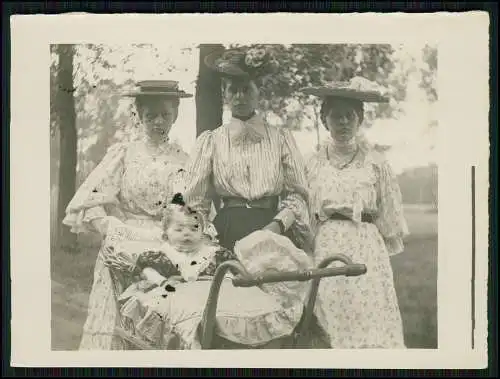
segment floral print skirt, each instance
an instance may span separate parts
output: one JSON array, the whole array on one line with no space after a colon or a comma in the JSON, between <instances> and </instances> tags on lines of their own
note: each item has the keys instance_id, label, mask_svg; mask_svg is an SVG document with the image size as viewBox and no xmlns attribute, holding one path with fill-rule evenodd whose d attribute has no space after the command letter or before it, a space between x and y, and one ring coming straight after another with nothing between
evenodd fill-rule
<instances>
[{"instance_id":1,"label":"floral print skirt","mask_svg":"<svg viewBox=\"0 0 500 379\"><path fill-rule=\"evenodd\" d=\"M367 273L357 277L335 277L321 279L315 312L320 324L328 333L332 348L345 349L370 348L405 348L403 326L393 279L393 274L390 259L384 242L375 225L368 223L356 223L349 221L329 220L320 225L315 241L315 260L317 264L325 258L334 254L343 254L351 258L354 263L359 263L367 265Z\"/></svg>"},{"instance_id":2,"label":"floral print skirt","mask_svg":"<svg viewBox=\"0 0 500 379\"><path fill-rule=\"evenodd\" d=\"M90 292L86 320L83 327L82 336L78 350L122 350L127 347L124 343L115 333L115 327L119 316L117 303L110 271L104 264L105 254L106 256L105 246L115 246L120 243L132 241L155 241L155 232L158 228L158 223L149 219L131 219L125 221L124 225L113 225L113 227L108 227L107 235L100 248L97 257L94 269L92 288Z\"/></svg>"},{"instance_id":3,"label":"floral print skirt","mask_svg":"<svg viewBox=\"0 0 500 379\"><path fill-rule=\"evenodd\" d=\"M125 348L124 342L115 335L115 328L117 321L118 311L114 292L113 291L112 282L109 270L104 264L103 252L101 248L97 258L94 271L94 279L92 289L89 298L87 317L83 327L81 342L80 341L79 350L121 350Z\"/></svg>"}]
</instances>

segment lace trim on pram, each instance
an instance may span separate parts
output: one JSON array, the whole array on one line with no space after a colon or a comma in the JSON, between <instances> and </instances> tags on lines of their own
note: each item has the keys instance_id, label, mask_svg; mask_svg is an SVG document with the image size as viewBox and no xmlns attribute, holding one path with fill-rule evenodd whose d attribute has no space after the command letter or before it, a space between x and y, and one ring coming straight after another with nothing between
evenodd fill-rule
<instances>
[{"instance_id":1,"label":"lace trim on pram","mask_svg":"<svg viewBox=\"0 0 500 379\"><path fill-rule=\"evenodd\" d=\"M279 338L290 335L299 323L303 312L303 303L298 303L289 307L283 307L277 302L270 305L269 300L274 298L255 288L238 289L247 300L259 304L254 311L247 311L246 314L235 311L217 310L216 331L217 335L235 343L250 346L262 345ZM155 344L173 334L179 337L183 346L193 349L201 348L196 331L203 317L203 305L197 311L179 319L173 320L167 313L161 314L156 309L144 305L151 294L138 294L132 297L121 307L122 316L132 321L135 326L135 331L143 338ZM225 279L223 286L232 286L230 279ZM205 298L200 304L205 305ZM268 304L262 304L265 299ZM208 280L207 286L211 285Z\"/></svg>"}]
</instances>

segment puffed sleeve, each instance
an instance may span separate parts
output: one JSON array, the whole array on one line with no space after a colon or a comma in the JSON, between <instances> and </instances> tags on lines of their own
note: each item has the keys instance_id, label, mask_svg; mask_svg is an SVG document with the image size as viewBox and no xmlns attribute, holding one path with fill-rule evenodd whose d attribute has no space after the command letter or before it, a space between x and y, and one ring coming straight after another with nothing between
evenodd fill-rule
<instances>
[{"instance_id":1,"label":"puffed sleeve","mask_svg":"<svg viewBox=\"0 0 500 379\"><path fill-rule=\"evenodd\" d=\"M192 208L200 212L204 218L205 224L205 233L214 239L217 234L216 229L210 221L209 217L211 209L212 201L210 194L213 189L212 178L212 159L214 146L213 139L213 131L204 131L197 139L195 146L185 167L185 171L183 177L183 196L186 203Z\"/></svg>"},{"instance_id":2,"label":"puffed sleeve","mask_svg":"<svg viewBox=\"0 0 500 379\"><path fill-rule=\"evenodd\" d=\"M283 193L283 198L281 202L279 212L275 218L283 223L286 230L290 229L290 234L300 247L308 251L311 247L312 238L308 205L309 196L305 170L305 163L302 156L290 131L281 128L282 154L281 158L282 160L285 187Z\"/></svg>"},{"instance_id":3,"label":"puffed sleeve","mask_svg":"<svg viewBox=\"0 0 500 379\"><path fill-rule=\"evenodd\" d=\"M66 214L62 224L68 225L73 233L78 233L87 232L93 228L89 224L97 218L101 218L106 216L105 206L111 204L118 204L117 196L120 190L120 182L123 172L123 160L126 149L126 144L118 143L111 146L102 160L89 175L78 189L66 209Z\"/></svg>"},{"instance_id":4,"label":"puffed sleeve","mask_svg":"<svg viewBox=\"0 0 500 379\"><path fill-rule=\"evenodd\" d=\"M389 163L383 158L379 157L377 166L378 186L378 214L375 223L384 239L387 248L390 255L395 255L400 253L404 250L403 238L409 234L407 223L405 219L402 204L402 196L398 182Z\"/></svg>"}]
</instances>

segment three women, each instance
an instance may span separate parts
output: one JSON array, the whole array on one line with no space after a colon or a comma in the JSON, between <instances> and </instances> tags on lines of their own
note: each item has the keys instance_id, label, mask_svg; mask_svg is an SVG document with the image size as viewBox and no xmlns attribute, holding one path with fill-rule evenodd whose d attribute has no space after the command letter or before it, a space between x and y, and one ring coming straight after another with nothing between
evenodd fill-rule
<instances>
[{"instance_id":1,"label":"three women","mask_svg":"<svg viewBox=\"0 0 500 379\"><path fill-rule=\"evenodd\" d=\"M273 61L265 52L228 51L208 56L205 63L222 76L225 98L232 111L232 121L198 137L192 156L188 158L179 147L168 144L168 133L177 116L179 98L191 96L179 90L175 82L159 83L142 83L141 90L134 94L145 134L141 142L113 146L103 160L78 191L69 206L65 223L78 232L91 227L106 235L111 214L118 214L121 222L156 230L162 203L174 193L172 186L181 168L185 167L183 195L189 205L203 214L208 219L213 193L220 198L222 206L213 222L214 232L223 248L232 249L237 241L260 228L289 236L297 246L311 253L318 262L328 255L342 253L367 266L368 273L358 278L335 278L323 279L315 312L319 323L328 334L331 348L404 347L403 329L393 282L389 256L402 251L402 239L408 232L402 211L400 194L396 179L384 157L357 139L357 135L364 116L363 103L369 101L387 101L375 91L362 88L366 81L356 78L347 84L305 89L306 93L323 97L321 120L332 136L305 165L290 131L269 126L257 111L261 79L271 72ZM104 268L100 253L96 263L94 283L89 303L89 314L85 325L81 348L117 348L112 332L116 315L112 297L109 274Z\"/></svg>"}]
</instances>

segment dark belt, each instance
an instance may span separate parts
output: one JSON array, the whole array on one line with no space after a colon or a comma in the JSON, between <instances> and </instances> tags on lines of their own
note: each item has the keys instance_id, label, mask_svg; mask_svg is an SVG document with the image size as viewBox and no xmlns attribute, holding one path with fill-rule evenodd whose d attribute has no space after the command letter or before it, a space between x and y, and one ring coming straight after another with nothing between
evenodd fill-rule
<instances>
[{"instance_id":1,"label":"dark belt","mask_svg":"<svg viewBox=\"0 0 500 379\"><path fill-rule=\"evenodd\" d=\"M361 216L361 221L367 223L374 223L375 219L375 218L372 214L363 212ZM334 213L328 218L331 220L351 220L352 222L352 218L349 217L339 213Z\"/></svg>"},{"instance_id":2,"label":"dark belt","mask_svg":"<svg viewBox=\"0 0 500 379\"><path fill-rule=\"evenodd\" d=\"M277 196L268 196L270 197L265 197L258 199L252 200L248 200L243 198L235 197L226 197L222 198L223 204L223 208L245 208L252 209L250 208L269 209L276 209L278 205L279 199Z\"/></svg>"}]
</instances>

